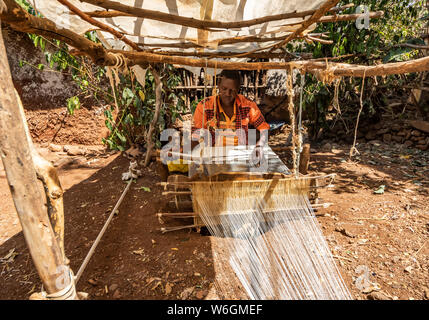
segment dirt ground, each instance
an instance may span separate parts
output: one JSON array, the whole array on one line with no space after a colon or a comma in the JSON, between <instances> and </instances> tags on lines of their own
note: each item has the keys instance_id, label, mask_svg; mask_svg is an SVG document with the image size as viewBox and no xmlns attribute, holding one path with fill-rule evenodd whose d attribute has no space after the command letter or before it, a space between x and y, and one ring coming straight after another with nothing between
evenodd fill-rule
<instances>
[{"instance_id":1,"label":"dirt ground","mask_svg":"<svg viewBox=\"0 0 429 320\"><path fill-rule=\"evenodd\" d=\"M349 145L330 145L312 146L310 173L338 173L337 178L331 187L321 191L320 196L323 203L333 203L330 207L317 210L316 214L343 278L355 299L429 299L429 246L427 242L429 231L428 201L429 197L429 153L405 148L395 144L368 143L358 145L359 155L352 161L348 160ZM168 198L161 195L162 189L155 184L161 180L154 165L150 165L131 188L106 232L77 286L78 291L88 292L91 299L217 299L213 284L216 275L213 249L217 242L212 236L187 229L162 234L159 230L162 226L156 216L158 212L173 211ZM122 173L127 171L130 160L118 153L88 157L80 156L71 157L62 152L52 152L42 147L42 154L57 164L62 185L64 189L65 225L65 249L73 270L77 272L84 258L126 185L121 179ZM4 170L0 169L0 258L9 257L0 261L0 299L28 299L31 293L40 291L41 283L31 260L10 195ZM165 219L165 226L188 225L193 221ZM378 188L385 185L384 194ZM366 281L367 285L359 285Z\"/></svg>"}]
</instances>

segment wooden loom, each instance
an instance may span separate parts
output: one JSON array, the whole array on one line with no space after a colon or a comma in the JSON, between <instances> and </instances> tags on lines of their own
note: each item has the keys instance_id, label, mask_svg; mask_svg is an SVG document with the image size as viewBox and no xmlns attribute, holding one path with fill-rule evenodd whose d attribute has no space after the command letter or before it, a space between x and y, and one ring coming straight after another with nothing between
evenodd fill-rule
<instances>
[{"instance_id":1,"label":"wooden loom","mask_svg":"<svg viewBox=\"0 0 429 320\"><path fill-rule=\"evenodd\" d=\"M170 175L166 182L162 182L158 184L164 187L164 192L161 194L172 198L170 202L174 207L177 212L163 213L156 213L160 224L166 223L163 218L186 219L193 218L193 224L174 227L162 227L160 231L164 232L173 231L188 228L196 228L198 232L205 225L200 216L201 210L196 199L195 189L205 185L212 186L238 183L242 185L251 187L258 183L269 184L269 191L263 195L255 193L255 197L264 197L269 201L269 197L272 192L276 193L283 192L288 188L299 188L308 195L313 208L324 206L329 206L329 204L319 204L318 189L331 184L336 175L334 174L319 176L303 175L301 174L297 177L290 172L286 166L274 152L267 146L265 152L268 152L268 157L272 160L266 172L250 172L243 166L235 164L218 164L214 163L207 165L203 164L200 172L194 174L190 177L182 175ZM267 220L275 212L270 210L269 205L264 214ZM229 169L235 171L223 171Z\"/></svg>"}]
</instances>

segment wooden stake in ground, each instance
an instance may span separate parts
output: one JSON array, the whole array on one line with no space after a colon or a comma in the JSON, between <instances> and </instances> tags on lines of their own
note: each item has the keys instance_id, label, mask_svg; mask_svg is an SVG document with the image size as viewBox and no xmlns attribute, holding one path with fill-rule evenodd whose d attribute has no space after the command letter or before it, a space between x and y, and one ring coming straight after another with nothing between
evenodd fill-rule
<instances>
[{"instance_id":1,"label":"wooden stake in ground","mask_svg":"<svg viewBox=\"0 0 429 320\"><path fill-rule=\"evenodd\" d=\"M162 82L159 74L155 67L152 68L152 73L154 77L155 83L155 111L153 119L149 127L146 137L147 144L147 148L144 166L146 167L149 163L152 155L152 150L154 146L153 138L153 134L157 125L162 104Z\"/></svg>"},{"instance_id":2,"label":"wooden stake in ground","mask_svg":"<svg viewBox=\"0 0 429 320\"><path fill-rule=\"evenodd\" d=\"M65 263L61 249L55 237L54 231L51 225L38 183L29 145L24 128L24 119L19 109L19 105L16 98L0 27L0 144L1 156L12 196L21 224L26 242L38 273L48 294L56 293L69 286L73 280L65 270L69 270Z\"/></svg>"}]
</instances>

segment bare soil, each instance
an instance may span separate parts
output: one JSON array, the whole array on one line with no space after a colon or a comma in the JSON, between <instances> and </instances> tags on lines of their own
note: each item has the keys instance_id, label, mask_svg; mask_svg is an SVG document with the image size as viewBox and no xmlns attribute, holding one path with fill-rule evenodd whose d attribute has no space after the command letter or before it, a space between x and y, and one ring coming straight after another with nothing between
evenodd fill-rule
<instances>
[{"instance_id":1,"label":"bare soil","mask_svg":"<svg viewBox=\"0 0 429 320\"><path fill-rule=\"evenodd\" d=\"M368 144L357 145L361 154L352 161L348 160L349 145L315 146L311 156L310 173L338 173L332 188L322 190L320 195L324 203L334 203L328 208L321 209L315 213L346 283L355 299L369 299L375 292L387 299L428 299L429 267L429 250L428 187L429 153L417 150L403 149L400 145ZM211 236L188 229L162 234L159 230L162 226L156 216L158 212L173 211L157 182L161 181L152 164L130 189L77 286L77 290L89 293L91 299L218 299L213 284L216 275L212 249L221 243ZM68 156L63 153L53 153L46 149L41 149L47 158L61 164L58 168L64 190L65 224L65 247L72 269L76 272L125 187L120 175L128 170L129 160L118 153L89 158ZM18 254L7 262L0 262L0 299L27 299L31 293L40 290L41 284L25 243L9 192L4 170L0 170L0 193L3 200L0 204L0 259L13 250ZM164 220L167 226L191 224L186 220ZM373 193L382 185L386 186L383 194ZM362 289L362 280L367 280L370 285Z\"/></svg>"}]
</instances>

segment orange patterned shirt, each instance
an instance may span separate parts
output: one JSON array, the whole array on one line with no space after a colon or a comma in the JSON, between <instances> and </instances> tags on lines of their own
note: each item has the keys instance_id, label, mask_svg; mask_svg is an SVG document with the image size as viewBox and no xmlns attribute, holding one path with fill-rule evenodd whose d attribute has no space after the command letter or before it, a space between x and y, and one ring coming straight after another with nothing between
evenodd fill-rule
<instances>
[{"instance_id":1,"label":"orange patterned shirt","mask_svg":"<svg viewBox=\"0 0 429 320\"><path fill-rule=\"evenodd\" d=\"M234 114L230 119L223 111L218 96L211 96L202 101L198 104L193 117L193 132L198 129L202 128L209 129L212 134L212 144L231 145L238 145L238 140L237 135L235 135L236 130L243 129L246 134L246 144L248 138L247 134L249 125L253 126L260 131L268 130L270 127L264 118L256 103L239 94L236 99L234 105ZM214 129L224 129L223 134L226 138L223 139L223 143L215 140Z\"/></svg>"}]
</instances>

